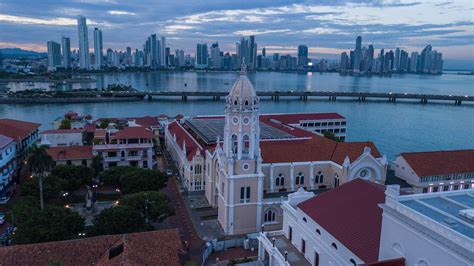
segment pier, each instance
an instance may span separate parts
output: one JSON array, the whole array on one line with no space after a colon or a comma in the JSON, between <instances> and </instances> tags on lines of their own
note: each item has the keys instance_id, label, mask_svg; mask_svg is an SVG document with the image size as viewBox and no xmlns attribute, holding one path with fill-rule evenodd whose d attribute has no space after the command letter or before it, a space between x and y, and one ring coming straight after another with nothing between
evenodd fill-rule
<instances>
[{"instance_id":1,"label":"pier","mask_svg":"<svg viewBox=\"0 0 474 266\"><path fill-rule=\"evenodd\" d=\"M395 93L365 92L347 92L325 91L258 91L257 95L263 98L267 98L274 101L278 101L281 98L295 98L306 102L309 98L322 99L326 98L330 101L337 101L338 99L342 99L362 101L366 101L369 99L383 99L395 103L398 99L415 100L423 104L426 104L433 100L438 101L445 101L454 103L456 105L460 105L464 102L474 102L474 96L462 95L443 95L427 94L405 93ZM151 99L155 98L180 97L182 101L186 101L192 97L208 97L213 100L219 100L227 96L229 92L223 91L159 91L149 92L136 91L132 92L115 92L114 97L137 97Z\"/></svg>"}]
</instances>

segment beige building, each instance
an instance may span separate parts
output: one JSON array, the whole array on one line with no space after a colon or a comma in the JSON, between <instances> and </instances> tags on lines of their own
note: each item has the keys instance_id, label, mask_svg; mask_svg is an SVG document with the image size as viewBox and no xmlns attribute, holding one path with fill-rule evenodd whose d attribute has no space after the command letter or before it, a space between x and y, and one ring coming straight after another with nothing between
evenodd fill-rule
<instances>
[{"instance_id":1,"label":"beige building","mask_svg":"<svg viewBox=\"0 0 474 266\"><path fill-rule=\"evenodd\" d=\"M56 165L65 165L88 166L90 167L92 162L93 152L92 146L62 146L58 147L49 147L46 152L51 156L54 161Z\"/></svg>"},{"instance_id":2,"label":"beige building","mask_svg":"<svg viewBox=\"0 0 474 266\"><path fill-rule=\"evenodd\" d=\"M260 115L259 99L253 86L247 77L244 67L239 78L233 86L226 100L225 116L216 116L196 117L170 123L165 131L167 147L178 167L183 183L191 191L203 187L205 195L210 205L218 209L218 221L227 235L236 235L259 231L264 227L266 231L282 229L282 216L281 203L288 193L296 191L300 188L317 193L333 188L356 178L361 178L382 184L386 181L387 159L380 154L372 142L337 142L323 137L313 130L307 130L298 125L286 124L289 114L269 115ZM301 114L304 119L314 121L309 114ZM326 118L313 114L313 117Z\"/></svg>"}]
</instances>

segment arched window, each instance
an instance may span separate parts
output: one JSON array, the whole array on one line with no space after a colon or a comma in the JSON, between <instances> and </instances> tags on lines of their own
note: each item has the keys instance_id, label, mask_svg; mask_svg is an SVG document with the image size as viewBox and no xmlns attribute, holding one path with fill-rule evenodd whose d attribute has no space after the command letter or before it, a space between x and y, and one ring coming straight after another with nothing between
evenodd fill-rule
<instances>
[{"instance_id":1,"label":"arched window","mask_svg":"<svg viewBox=\"0 0 474 266\"><path fill-rule=\"evenodd\" d=\"M318 172L315 177L315 183L320 183L320 184L324 182L324 173L322 171L318 171Z\"/></svg>"},{"instance_id":2,"label":"arched window","mask_svg":"<svg viewBox=\"0 0 474 266\"><path fill-rule=\"evenodd\" d=\"M296 178L296 185L303 185L304 183L304 176L302 172L300 172Z\"/></svg>"},{"instance_id":3,"label":"arched window","mask_svg":"<svg viewBox=\"0 0 474 266\"><path fill-rule=\"evenodd\" d=\"M276 179L276 186L284 186L285 184L285 180L284 176L280 173Z\"/></svg>"},{"instance_id":4,"label":"arched window","mask_svg":"<svg viewBox=\"0 0 474 266\"><path fill-rule=\"evenodd\" d=\"M237 154L238 150L237 151L238 143L238 137L236 135L232 135L232 152L235 154Z\"/></svg>"},{"instance_id":5,"label":"arched window","mask_svg":"<svg viewBox=\"0 0 474 266\"><path fill-rule=\"evenodd\" d=\"M321 235L321 233L319 229L316 229L316 233L320 235Z\"/></svg>"},{"instance_id":6,"label":"arched window","mask_svg":"<svg viewBox=\"0 0 474 266\"><path fill-rule=\"evenodd\" d=\"M307 221L306 217L303 217L303 221L306 222L307 222Z\"/></svg>"},{"instance_id":7,"label":"arched window","mask_svg":"<svg viewBox=\"0 0 474 266\"><path fill-rule=\"evenodd\" d=\"M269 210L265 213L264 218L264 222L274 222L275 220L275 211L271 210Z\"/></svg>"},{"instance_id":8,"label":"arched window","mask_svg":"<svg viewBox=\"0 0 474 266\"><path fill-rule=\"evenodd\" d=\"M250 138L248 135L245 135L243 138L243 144L242 142L243 146L243 153L244 155L248 155L249 154Z\"/></svg>"},{"instance_id":9,"label":"arched window","mask_svg":"<svg viewBox=\"0 0 474 266\"><path fill-rule=\"evenodd\" d=\"M352 265L356 266L357 265L354 259L351 258L349 261L353 264Z\"/></svg>"},{"instance_id":10,"label":"arched window","mask_svg":"<svg viewBox=\"0 0 474 266\"><path fill-rule=\"evenodd\" d=\"M335 249L337 250L337 245L334 243L332 243L331 246Z\"/></svg>"},{"instance_id":11,"label":"arched window","mask_svg":"<svg viewBox=\"0 0 474 266\"><path fill-rule=\"evenodd\" d=\"M121 151L121 157L125 157L125 151Z\"/></svg>"},{"instance_id":12,"label":"arched window","mask_svg":"<svg viewBox=\"0 0 474 266\"><path fill-rule=\"evenodd\" d=\"M238 105L238 101L236 100L234 100L234 105Z\"/></svg>"},{"instance_id":13,"label":"arched window","mask_svg":"<svg viewBox=\"0 0 474 266\"><path fill-rule=\"evenodd\" d=\"M244 105L247 106L249 105L248 99L247 101L246 99Z\"/></svg>"}]
</instances>

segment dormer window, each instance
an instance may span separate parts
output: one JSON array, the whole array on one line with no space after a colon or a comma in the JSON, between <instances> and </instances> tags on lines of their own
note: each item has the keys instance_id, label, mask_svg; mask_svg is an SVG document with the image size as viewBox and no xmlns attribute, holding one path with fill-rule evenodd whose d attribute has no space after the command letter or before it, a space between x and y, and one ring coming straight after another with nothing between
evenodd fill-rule
<instances>
[{"instance_id":1,"label":"dormer window","mask_svg":"<svg viewBox=\"0 0 474 266\"><path fill-rule=\"evenodd\" d=\"M238 101L236 100L234 100L234 105L238 105Z\"/></svg>"}]
</instances>

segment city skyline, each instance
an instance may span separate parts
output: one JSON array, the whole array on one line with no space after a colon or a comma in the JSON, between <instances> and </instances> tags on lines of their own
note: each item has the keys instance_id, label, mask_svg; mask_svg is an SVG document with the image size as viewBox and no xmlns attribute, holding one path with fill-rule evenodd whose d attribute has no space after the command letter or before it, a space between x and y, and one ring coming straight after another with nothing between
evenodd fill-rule
<instances>
[{"instance_id":1,"label":"city skyline","mask_svg":"<svg viewBox=\"0 0 474 266\"><path fill-rule=\"evenodd\" d=\"M143 38L153 33L166 37L169 47L194 53L196 43L212 43L218 41L221 51L234 51L235 40L242 36L257 35L260 47L266 47L268 53L296 53L298 44L308 45L310 55L330 54L335 58L342 52L352 50L353 36L362 35L367 43L387 49L401 48L409 52L422 49L427 43L437 47L446 59L463 60L470 60L474 59L473 32L473 22L470 16L473 4L468 1L425 3L402 1L372 1L358 4L339 1L332 5L327 1L312 3L280 1L257 1L251 5L243 3L230 3L225 1L203 4L177 3L170 6L157 1L132 5L118 1L96 1L80 0L67 3L41 3L42 8L23 5L23 0L12 3L0 3L2 10L0 14L0 28L4 36L0 42L0 47L18 47L31 50L46 51L45 42L64 36L71 37L71 49L77 49L77 33L74 35L78 15L87 16L89 30L99 27L104 32L104 47L122 51L128 46L135 48L141 47ZM159 8L160 17L150 15ZM20 15L15 8L19 5L23 7ZM40 15L37 10L43 10Z\"/></svg>"}]
</instances>

